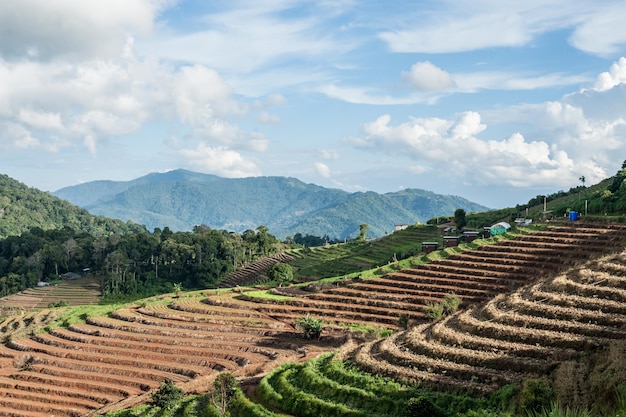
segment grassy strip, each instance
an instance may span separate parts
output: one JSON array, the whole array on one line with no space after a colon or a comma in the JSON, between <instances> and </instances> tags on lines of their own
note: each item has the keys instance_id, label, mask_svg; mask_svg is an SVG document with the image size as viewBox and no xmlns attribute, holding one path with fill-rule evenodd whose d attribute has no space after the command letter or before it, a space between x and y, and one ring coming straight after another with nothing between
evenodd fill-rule
<instances>
[{"instance_id":1,"label":"grassy strip","mask_svg":"<svg viewBox=\"0 0 626 417\"><path fill-rule=\"evenodd\" d=\"M341 404L352 409L375 414L390 415L400 415L404 405L404 401L394 398L389 395L381 395L379 393L366 390L357 386L345 385L326 377L317 370L317 361L310 361L308 363L298 366L291 375L290 381L295 388L301 392L307 392L319 399L331 404Z\"/></svg>"},{"instance_id":2,"label":"grassy strip","mask_svg":"<svg viewBox=\"0 0 626 417\"><path fill-rule=\"evenodd\" d=\"M273 392L280 395L267 395L266 390L262 389L260 393L263 400L276 407L298 416L303 417L316 417L320 416L331 417L365 417L369 415L366 412L348 407L344 404L337 404L329 402L319 398L312 394L302 391L293 385L290 380L294 374L298 372L298 364L289 364L291 365L281 367L271 373L267 381ZM283 400L277 403L276 398L280 398Z\"/></svg>"},{"instance_id":3,"label":"grassy strip","mask_svg":"<svg viewBox=\"0 0 626 417\"><path fill-rule=\"evenodd\" d=\"M281 302L294 299L296 297L292 297L278 294L274 294L267 290L258 290L254 291L246 291L244 296L248 297L255 298L259 300L276 301Z\"/></svg>"}]
</instances>

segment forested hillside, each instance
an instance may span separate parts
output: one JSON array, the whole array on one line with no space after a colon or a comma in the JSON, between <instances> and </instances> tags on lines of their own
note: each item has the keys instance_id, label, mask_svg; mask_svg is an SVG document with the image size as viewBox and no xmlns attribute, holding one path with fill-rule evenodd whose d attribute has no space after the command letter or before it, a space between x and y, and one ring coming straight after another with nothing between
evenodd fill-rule
<instances>
[{"instance_id":1,"label":"forested hillside","mask_svg":"<svg viewBox=\"0 0 626 417\"><path fill-rule=\"evenodd\" d=\"M141 226L123 221L106 218L102 216L94 216L86 210L45 192L27 186L5 175L0 174L0 238L21 234L35 227L43 229L60 229L66 227L88 233L95 236L107 235L113 232L118 233L141 230Z\"/></svg>"},{"instance_id":2,"label":"forested hillside","mask_svg":"<svg viewBox=\"0 0 626 417\"><path fill-rule=\"evenodd\" d=\"M173 232L167 228L150 233L144 230L122 235L114 233L107 236L95 237L87 233L75 231L67 227L62 229L45 231L39 228L33 228L28 232L0 240L0 297L35 286L39 281L53 282L66 272L82 273L86 270L101 278L103 292L109 301L139 298L172 291L176 288L193 289L214 287L226 275L242 264L276 252L280 249L280 242L262 226L255 231L249 230L240 235L199 226L191 232Z\"/></svg>"}]
</instances>

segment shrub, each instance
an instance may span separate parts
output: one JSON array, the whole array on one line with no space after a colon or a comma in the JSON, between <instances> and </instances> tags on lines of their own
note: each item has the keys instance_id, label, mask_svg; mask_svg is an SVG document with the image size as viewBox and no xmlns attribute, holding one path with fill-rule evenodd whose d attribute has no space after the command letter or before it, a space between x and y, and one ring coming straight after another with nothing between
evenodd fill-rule
<instances>
[{"instance_id":1,"label":"shrub","mask_svg":"<svg viewBox=\"0 0 626 417\"><path fill-rule=\"evenodd\" d=\"M158 407L162 409L169 409L178 401L183 397L183 391L175 385L173 381L168 378L160 385L160 387L151 394L151 405Z\"/></svg>"},{"instance_id":2,"label":"shrub","mask_svg":"<svg viewBox=\"0 0 626 417\"><path fill-rule=\"evenodd\" d=\"M552 408L552 403L554 400L554 393L546 380L540 379L533 379L527 381L521 393L520 400L520 409L531 415L545 411L543 410L548 410Z\"/></svg>"},{"instance_id":3,"label":"shrub","mask_svg":"<svg viewBox=\"0 0 626 417\"><path fill-rule=\"evenodd\" d=\"M405 416L408 417L446 417L444 413L440 408L435 405L429 397L423 396L410 398L406 403Z\"/></svg>"},{"instance_id":4,"label":"shrub","mask_svg":"<svg viewBox=\"0 0 626 417\"><path fill-rule=\"evenodd\" d=\"M408 329L409 325L409 319L408 315L404 314L400 314L398 322L400 328L401 327L403 329Z\"/></svg>"},{"instance_id":5,"label":"shrub","mask_svg":"<svg viewBox=\"0 0 626 417\"><path fill-rule=\"evenodd\" d=\"M432 303L430 302L425 306L424 311L427 316L428 317L434 320L440 319L443 315L444 311L443 305L440 303Z\"/></svg>"},{"instance_id":6,"label":"shrub","mask_svg":"<svg viewBox=\"0 0 626 417\"><path fill-rule=\"evenodd\" d=\"M307 314L308 315L297 320L297 324L303 331L305 338L310 339L317 339L321 336L322 330L322 319L316 319Z\"/></svg>"},{"instance_id":7,"label":"shrub","mask_svg":"<svg viewBox=\"0 0 626 417\"><path fill-rule=\"evenodd\" d=\"M453 313L457 310L461 303L461 299L456 295L454 294L446 294L441 304L443 308L444 314L449 314Z\"/></svg>"},{"instance_id":8,"label":"shrub","mask_svg":"<svg viewBox=\"0 0 626 417\"><path fill-rule=\"evenodd\" d=\"M293 269L290 264L280 262L273 265L270 269L267 274L270 279L277 282L281 286L286 284L290 284L294 278Z\"/></svg>"},{"instance_id":9,"label":"shrub","mask_svg":"<svg viewBox=\"0 0 626 417\"><path fill-rule=\"evenodd\" d=\"M425 306L424 311L427 316L428 317L434 320L439 320L442 316L454 313L457 310L461 303L461 299L457 295L453 294L446 294L443 300L439 303L434 303L430 302Z\"/></svg>"}]
</instances>

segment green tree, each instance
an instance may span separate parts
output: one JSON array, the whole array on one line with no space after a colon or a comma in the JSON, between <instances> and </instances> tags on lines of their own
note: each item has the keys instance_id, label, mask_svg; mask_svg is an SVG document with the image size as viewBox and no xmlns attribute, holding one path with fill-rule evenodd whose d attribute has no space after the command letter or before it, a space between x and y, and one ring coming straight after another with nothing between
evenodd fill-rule
<instances>
[{"instance_id":1,"label":"green tree","mask_svg":"<svg viewBox=\"0 0 626 417\"><path fill-rule=\"evenodd\" d=\"M221 417L226 417L231 415L228 411L228 406L237 389L237 382L235 378L232 374L227 372L219 374L215 379L213 385L213 389L210 395L211 402L218 411Z\"/></svg>"},{"instance_id":2,"label":"green tree","mask_svg":"<svg viewBox=\"0 0 626 417\"><path fill-rule=\"evenodd\" d=\"M547 380L543 379L532 379L525 381L525 386L524 386L520 395L520 411L524 412L528 415L533 415L542 412L542 410L549 410L555 397L554 393Z\"/></svg>"},{"instance_id":3,"label":"green tree","mask_svg":"<svg viewBox=\"0 0 626 417\"><path fill-rule=\"evenodd\" d=\"M358 240L362 241L366 241L365 240L369 226L368 224L360 224L359 229L359 233Z\"/></svg>"},{"instance_id":4,"label":"green tree","mask_svg":"<svg viewBox=\"0 0 626 417\"><path fill-rule=\"evenodd\" d=\"M454 222L457 228L457 229L462 230L465 226L467 224L466 217L466 211L461 208L459 208L455 210L454 215Z\"/></svg>"},{"instance_id":5,"label":"green tree","mask_svg":"<svg viewBox=\"0 0 626 417\"><path fill-rule=\"evenodd\" d=\"M178 401L183 397L183 391L175 385L173 381L168 378L162 383L158 389L151 394L151 404L155 406L165 410L169 409Z\"/></svg>"},{"instance_id":6,"label":"green tree","mask_svg":"<svg viewBox=\"0 0 626 417\"><path fill-rule=\"evenodd\" d=\"M268 272L268 276L272 281L276 281L280 286L291 283L294 278L293 269L290 264L280 262L273 265Z\"/></svg>"}]
</instances>

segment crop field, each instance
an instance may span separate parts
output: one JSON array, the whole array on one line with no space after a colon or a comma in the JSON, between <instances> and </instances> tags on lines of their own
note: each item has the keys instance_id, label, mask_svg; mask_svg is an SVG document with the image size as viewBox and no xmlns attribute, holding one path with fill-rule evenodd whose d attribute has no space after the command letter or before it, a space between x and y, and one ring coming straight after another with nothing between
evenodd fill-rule
<instances>
[{"instance_id":1,"label":"crop field","mask_svg":"<svg viewBox=\"0 0 626 417\"><path fill-rule=\"evenodd\" d=\"M47 308L52 304L65 303L63 304L70 306L98 304L101 295L100 288L100 284L96 278L90 277L85 277L80 279L68 280L63 280L59 284L42 287L34 287L9 296L0 298L0 310L9 312L12 310L22 310L43 309Z\"/></svg>"},{"instance_id":2,"label":"crop field","mask_svg":"<svg viewBox=\"0 0 626 417\"><path fill-rule=\"evenodd\" d=\"M244 267L239 269L228 276L224 280L220 285L220 287L225 288L258 284L266 272L275 264L280 262L287 263L293 260L294 256L288 253L281 253L262 258L249 264Z\"/></svg>"},{"instance_id":3,"label":"crop field","mask_svg":"<svg viewBox=\"0 0 626 417\"><path fill-rule=\"evenodd\" d=\"M87 317L85 322L32 333L27 337L6 337L4 344L0 346L0 386L4 387L0 399L0 415L41 416L80 416L96 411L127 404L128 400L145 401L147 394L167 378L191 391L204 391L211 378L221 371L228 371L240 376L259 373L284 361L302 357L310 349L315 353L315 346L302 351L306 341L299 336L291 326L249 309L234 309L209 303L197 298L174 298L118 309L108 316ZM9 328L25 326L22 320L31 320L26 315L6 321Z\"/></svg>"},{"instance_id":4,"label":"crop field","mask_svg":"<svg viewBox=\"0 0 626 417\"><path fill-rule=\"evenodd\" d=\"M57 320L65 310L55 309L11 316L0 323L3 343L0 347L0 415L33 417L96 415L146 402L164 380L169 379L189 393L204 393L218 373L227 371L240 378L258 376L277 368L259 386L258 396L268 403L293 415L308 415L297 411L297 405L310 400L322 411L327 409L329 391L352 399L349 408L387 410L393 415L408 394L404 385L393 385L395 391L382 393L392 382L371 381L371 394L334 379L343 372L324 362L302 362L324 352L330 352L344 342L345 326L377 326L397 331L391 336L356 345L345 353L361 370L352 378L368 379L366 372L393 377L410 384L457 389L479 394L492 392L505 384L548 372L554 364L626 337L626 257L623 227L568 224L478 248L372 279L351 279L341 282L274 289L273 297L258 297L244 289L212 290L179 296L161 296L111 310L110 314L83 314L80 321ZM434 323L424 315L424 307L453 293L462 299L461 310ZM306 314L323 320L326 335L319 340L306 340L294 323ZM399 318L406 317L412 325L405 329ZM306 385L307 378L313 378L317 384ZM304 363L287 367L286 362Z\"/></svg>"},{"instance_id":5,"label":"crop field","mask_svg":"<svg viewBox=\"0 0 626 417\"><path fill-rule=\"evenodd\" d=\"M482 303L501 293L507 293L547 275L553 274L585 260L605 253L616 245L623 244L622 229L617 228L573 226L569 225L536 232L492 245L487 245L426 264L389 273L379 278L365 279L355 278L329 284L313 284L302 287L275 288L271 292L285 296L280 300L259 297L247 298L245 293L236 297L256 303L255 309L277 319L294 321L303 315L309 314L323 319L327 325L339 325L367 323L398 330L400 318L404 317L415 324L428 320L423 309L430 303L440 302L447 294L457 294L465 308Z\"/></svg>"},{"instance_id":6,"label":"crop field","mask_svg":"<svg viewBox=\"0 0 626 417\"><path fill-rule=\"evenodd\" d=\"M607 347L612 341L626 339L626 251L594 259L548 279L542 279L533 284L525 286L512 293L499 295L484 305L463 311L435 323L428 323L395 334L391 337L362 345L353 352L354 360L362 367L372 372L426 385L468 390L478 393L489 393L505 384L529 378L544 376L560 362Z\"/></svg>"},{"instance_id":7,"label":"crop field","mask_svg":"<svg viewBox=\"0 0 626 417\"><path fill-rule=\"evenodd\" d=\"M294 269L294 274L298 280L307 281L345 275L369 269L392 262L394 258L401 259L414 255L419 252L423 241L442 240L441 235L436 226L411 226L406 229L395 232L382 239L369 242L353 242L346 244L312 248L307 252L301 252L290 264Z\"/></svg>"}]
</instances>

